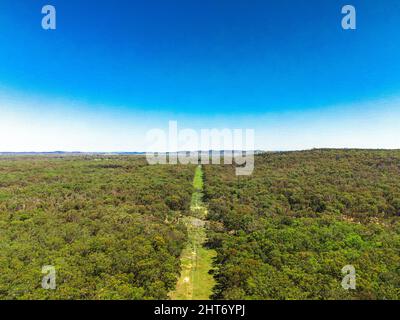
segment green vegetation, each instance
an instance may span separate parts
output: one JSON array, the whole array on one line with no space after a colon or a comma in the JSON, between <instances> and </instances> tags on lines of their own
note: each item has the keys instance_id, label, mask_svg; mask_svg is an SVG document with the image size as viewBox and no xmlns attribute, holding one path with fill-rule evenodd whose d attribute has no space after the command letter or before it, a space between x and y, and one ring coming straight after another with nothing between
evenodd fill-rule
<instances>
[{"instance_id":1,"label":"green vegetation","mask_svg":"<svg viewBox=\"0 0 400 320\"><path fill-rule=\"evenodd\" d=\"M208 204L211 223L208 246L217 250L214 297L218 299L400 299L400 151L314 150L305 152L267 153L256 157L255 173L248 177L236 177L233 166L205 166L205 198ZM356 290L345 291L341 286L342 275L341 270L346 265L353 265L356 269L357 277Z\"/></svg>"},{"instance_id":2,"label":"green vegetation","mask_svg":"<svg viewBox=\"0 0 400 320\"><path fill-rule=\"evenodd\" d=\"M98 157L87 156L58 158L52 157L30 157L0 158L0 299L164 299L175 286L180 270L179 258L187 239L186 227L180 220L181 216L188 213L193 189L192 183L194 166L148 166L144 157ZM54 265L57 273L57 290L46 290L41 288L42 270L43 265Z\"/></svg>"},{"instance_id":3,"label":"green vegetation","mask_svg":"<svg viewBox=\"0 0 400 320\"><path fill-rule=\"evenodd\" d=\"M182 253L181 259L182 271L176 287L175 291L170 294L171 299L176 300L206 300L210 298L215 281L209 272L212 267L212 261L216 254L214 250L207 249L203 246L206 241L205 222L207 215L207 210L202 201L203 177L201 166L197 166L193 183L195 190L192 197L191 212L192 216L183 218L188 231L188 243Z\"/></svg>"},{"instance_id":4,"label":"green vegetation","mask_svg":"<svg viewBox=\"0 0 400 320\"><path fill-rule=\"evenodd\" d=\"M234 166L209 165L201 167L178 165L149 166L142 156L0 156L0 299L209 299L293 299L400 299L400 151L336 150L314 150L301 152L268 153L256 156L255 170L252 176L236 176ZM354 265L357 275L356 290L343 290L341 269L347 265ZM57 290L46 290L41 287L44 265L55 265Z\"/></svg>"},{"instance_id":5,"label":"green vegetation","mask_svg":"<svg viewBox=\"0 0 400 320\"><path fill-rule=\"evenodd\" d=\"M196 193L193 194L198 194L198 192L202 192L203 190L203 172L201 166L198 166L196 169L194 178L193 185L196 191L199 191Z\"/></svg>"}]
</instances>

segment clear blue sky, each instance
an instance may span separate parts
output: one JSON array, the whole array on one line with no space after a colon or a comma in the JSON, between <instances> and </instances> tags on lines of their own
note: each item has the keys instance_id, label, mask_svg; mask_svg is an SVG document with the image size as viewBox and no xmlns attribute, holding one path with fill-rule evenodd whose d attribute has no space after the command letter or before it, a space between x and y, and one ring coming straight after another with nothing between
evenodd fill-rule
<instances>
[{"instance_id":1,"label":"clear blue sky","mask_svg":"<svg viewBox=\"0 0 400 320\"><path fill-rule=\"evenodd\" d=\"M178 120L183 127L202 128L223 127L256 129L257 149L298 149L316 147L367 147L400 148L399 125L393 120L400 117L400 0L323 0L114 0L49 0L45 1L23 0L1 0L0 5L0 150L17 151L73 150L92 151L140 150L145 130L168 126L168 120ZM341 27L341 7L350 3L357 8L357 31L344 31ZM44 31L41 27L41 6L51 4L57 8L57 31Z\"/></svg>"}]
</instances>

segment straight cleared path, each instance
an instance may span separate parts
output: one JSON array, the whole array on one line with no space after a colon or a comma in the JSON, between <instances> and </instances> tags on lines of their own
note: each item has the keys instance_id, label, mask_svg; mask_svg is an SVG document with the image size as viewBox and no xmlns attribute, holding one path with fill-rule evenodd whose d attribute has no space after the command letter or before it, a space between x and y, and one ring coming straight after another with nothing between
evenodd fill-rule
<instances>
[{"instance_id":1,"label":"straight cleared path","mask_svg":"<svg viewBox=\"0 0 400 320\"><path fill-rule=\"evenodd\" d=\"M197 166L193 183L195 190L192 196L191 207L191 216L185 217L183 219L188 231L188 242L181 255L181 275L177 283L175 290L170 295L171 300L208 300L212 293L212 289L215 283L213 277L209 273L212 267L212 260L216 253L215 251L205 248L204 244L206 240L205 221L207 214L207 209L202 201L203 181L203 174L201 166Z\"/></svg>"}]
</instances>

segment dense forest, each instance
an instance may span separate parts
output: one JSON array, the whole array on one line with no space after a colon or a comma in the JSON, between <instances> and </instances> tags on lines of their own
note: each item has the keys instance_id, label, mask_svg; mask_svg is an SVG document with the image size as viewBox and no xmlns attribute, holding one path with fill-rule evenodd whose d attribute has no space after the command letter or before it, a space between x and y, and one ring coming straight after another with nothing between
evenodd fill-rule
<instances>
[{"instance_id":1,"label":"dense forest","mask_svg":"<svg viewBox=\"0 0 400 320\"><path fill-rule=\"evenodd\" d=\"M217 251L214 274L217 284L214 289L214 299L400 299L400 151L336 150L314 150L301 152L267 153L257 156L253 175L248 177L236 177L234 166L205 166L205 196L209 209L209 246ZM341 271L345 265L353 265L356 270L356 290L344 290L341 285L343 275Z\"/></svg>"},{"instance_id":2,"label":"dense forest","mask_svg":"<svg viewBox=\"0 0 400 320\"><path fill-rule=\"evenodd\" d=\"M111 156L37 157L0 157L0 299L164 299L175 286L180 270L179 257L187 239L186 229L179 217L189 211L193 186L194 166L149 166L144 157ZM43 265L53 265L56 270L57 290L46 290L41 287Z\"/></svg>"},{"instance_id":3,"label":"dense forest","mask_svg":"<svg viewBox=\"0 0 400 320\"><path fill-rule=\"evenodd\" d=\"M144 156L89 155L69 156L0 156L0 299L167 299L175 288L182 269L180 260L189 240L185 216L190 216L191 200L197 202L195 185L201 183L203 204L208 208L206 246L214 250L212 274L215 278L212 299L400 299L400 151L362 150L311 150L313 151L264 153L256 156L254 173L250 176L236 176L233 165L203 165L202 179L193 181L196 165L148 165ZM56 268L57 290L42 289L42 268L45 264ZM352 264L356 271L356 290L342 288L342 267Z\"/></svg>"}]
</instances>

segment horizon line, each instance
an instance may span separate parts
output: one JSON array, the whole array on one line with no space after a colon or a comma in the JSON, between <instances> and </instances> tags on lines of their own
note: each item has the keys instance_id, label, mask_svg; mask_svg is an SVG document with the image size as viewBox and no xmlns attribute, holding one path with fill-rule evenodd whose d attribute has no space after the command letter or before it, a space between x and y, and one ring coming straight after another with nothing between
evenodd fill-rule
<instances>
[{"instance_id":1,"label":"horizon line","mask_svg":"<svg viewBox=\"0 0 400 320\"><path fill-rule=\"evenodd\" d=\"M354 150L363 151L361 150L372 151L400 151L400 147L396 148L374 148L352 147L316 147L314 148L299 149L277 150L265 150L261 149L247 150L238 150L222 149L218 150L214 149L204 150L191 150L169 151L164 151L160 152L156 151L77 151L64 151L60 150L48 151L0 151L0 155L15 154L108 154L110 155L115 154L119 155L126 154L135 154L142 155L148 153L168 154L172 153L207 152L214 152L212 151L223 152L227 151L230 152L252 152L257 153L280 152L291 152L312 151L316 151L320 150L324 151L333 150L348 150L346 151Z\"/></svg>"}]
</instances>

